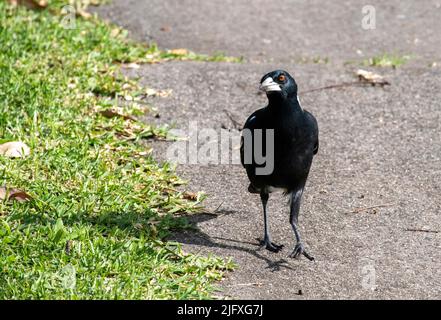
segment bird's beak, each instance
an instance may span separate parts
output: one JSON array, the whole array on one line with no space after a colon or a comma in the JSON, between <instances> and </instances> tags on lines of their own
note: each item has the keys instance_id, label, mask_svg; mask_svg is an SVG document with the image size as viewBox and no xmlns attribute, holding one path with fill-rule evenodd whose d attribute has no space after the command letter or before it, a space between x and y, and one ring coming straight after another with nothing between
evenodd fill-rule
<instances>
[{"instance_id":1,"label":"bird's beak","mask_svg":"<svg viewBox=\"0 0 441 320\"><path fill-rule=\"evenodd\" d=\"M266 92L279 91L281 91L281 89L280 85L275 82L272 77L268 77L262 82L259 89Z\"/></svg>"}]
</instances>

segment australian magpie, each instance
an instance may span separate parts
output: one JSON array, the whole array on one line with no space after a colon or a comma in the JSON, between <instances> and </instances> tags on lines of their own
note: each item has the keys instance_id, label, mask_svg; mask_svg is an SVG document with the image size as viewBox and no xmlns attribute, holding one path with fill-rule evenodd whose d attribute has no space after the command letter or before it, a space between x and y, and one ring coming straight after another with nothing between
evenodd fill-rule
<instances>
[{"instance_id":1,"label":"australian magpie","mask_svg":"<svg viewBox=\"0 0 441 320\"><path fill-rule=\"evenodd\" d=\"M290 198L290 221L297 243L289 257L299 258L302 254L310 260L315 259L306 252L299 233L298 220L301 199L314 155L318 152L319 145L317 121L313 115L301 107L297 93L297 85L294 79L287 71L277 70L264 75L260 83L260 89L266 92L268 100L268 105L250 115L245 124L242 135L240 152L242 164L246 170L250 183L248 191L252 193L259 193L263 205L264 221L264 238L261 244L271 251L278 252L284 246L274 244L271 239L268 223L267 202L269 198L269 193L277 189L282 189Z\"/></svg>"}]
</instances>

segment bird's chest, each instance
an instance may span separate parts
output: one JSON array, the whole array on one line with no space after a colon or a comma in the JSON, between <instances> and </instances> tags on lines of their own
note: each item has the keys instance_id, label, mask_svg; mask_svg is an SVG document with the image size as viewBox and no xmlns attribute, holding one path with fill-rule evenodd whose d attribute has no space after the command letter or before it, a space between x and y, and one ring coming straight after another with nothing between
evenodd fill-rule
<instances>
[{"instance_id":1,"label":"bird's chest","mask_svg":"<svg viewBox=\"0 0 441 320\"><path fill-rule=\"evenodd\" d=\"M303 146L305 139L305 135L301 128L291 125L284 126L279 126L274 128L274 142L275 150L282 153L286 152L287 153L292 153Z\"/></svg>"},{"instance_id":2,"label":"bird's chest","mask_svg":"<svg viewBox=\"0 0 441 320\"><path fill-rule=\"evenodd\" d=\"M274 158L277 171L290 172L298 172L304 171L311 161L312 155L309 144L307 132L300 127L292 126L274 128Z\"/></svg>"}]
</instances>

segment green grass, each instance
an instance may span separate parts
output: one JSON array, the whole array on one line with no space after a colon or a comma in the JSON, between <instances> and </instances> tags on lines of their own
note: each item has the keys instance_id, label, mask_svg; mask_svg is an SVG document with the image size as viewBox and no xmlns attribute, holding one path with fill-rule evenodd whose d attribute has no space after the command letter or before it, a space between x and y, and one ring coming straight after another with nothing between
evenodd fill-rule
<instances>
[{"instance_id":1,"label":"green grass","mask_svg":"<svg viewBox=\"0 0 441 320\"><path fill-rule=\"evenodd\" d=\"M389 67L396 68L406 63L410 58L409 56L405 55L401 55L384 53L384 54L367 59L363 61L364 66L381 67Z\"/></svg>"},{"instance_id":2,"label":"green grass","mask_svg":"<svg viewBox=\"0 0 441 320\"><path fill-rule=\"evenodd\" d=\"M176 59L183 60L201 61L212 62L223 62L242 63L245 59L242 57L237 57L227 56L222 52L215 52L213 55L199 54L189 51L183 54L178 54L174 53L174 50L169 50L158 54L161 60L167 59L171 59L176 60Z\"/></svg>"},{"instance_id":3,"label":"green grass","mask_svg":"<svg viewBox=\"0 0 441 320\"><path fill-rule=\"evenodd\" d=\"M304 57L306 56L298 58L295 61L300 64L328 64L329 62L329 58L327 57L314 56L310 57Z\"/></svg>"},{"instance_id":4,"label":"green grass","mask_svg":"<svg viewBox=\"0 0 441 320\"><path fill-rule=\"evenodd\" d=\"M50 13L46 10L37 12L14 8L0 1L0 138L3 142L20 140L31 146L31 155L23 159L11 159L0 157L0 184L24 190L34 198L28 202L0 201L0 299L189 299L210 298L214 289L213 285L233 264L215 257L202 257L183 253L178 244L164 241L169 232L189 227L186 220L176 214L196 212L201 204L187 200L174 188L182 182L168 165L160 166L147 154L141 139L163 136L166 130L119 117L105 118L98 111L115 106L112 102L116 96L138 96L144 91L136 82L125 78L118 72L118 63L139 62L152 62L176 58L156 48L128 41L123 30L94 19L77 19L77 29L65 29L60 25L61 17ZM128 115L136 115L145 110L132 102L119 110ZM52 0L51 6L60 3Z\"/></svg>"}]
</instances>

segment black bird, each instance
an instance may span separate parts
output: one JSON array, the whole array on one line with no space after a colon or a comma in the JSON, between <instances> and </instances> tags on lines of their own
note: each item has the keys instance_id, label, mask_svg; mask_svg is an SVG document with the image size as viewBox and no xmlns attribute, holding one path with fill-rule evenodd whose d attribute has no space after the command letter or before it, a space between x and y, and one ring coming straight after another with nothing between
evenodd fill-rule
<instances>
[{"instance_id":1,"label":"black bird","mask_svg":"<svg viewBox=\"0 0 441 320\"><path fill-rule=\"evenodd\" d=\"M317 121L313 115L301 107L297 93L297 84L293 78L287 71L277 70L264 75L260 83L260 89L266 92L268 100L267 106L254 112L245 123L241 141L241 162L247 172L250 183L248 191L252 193L259 193L262 201L264 216L264 238L261 244L271 251L277 252L284 246L274 244L271 239L268 223L267 204L269 193L277 189L282 189L290 198L290 221L297 243L289 257L299 258L302 254L310 260L315 259L306 252L301 240L298 227L298 218L301 199L314 155L318 152L319 145Z\"/></svg>"}]
</instances>

